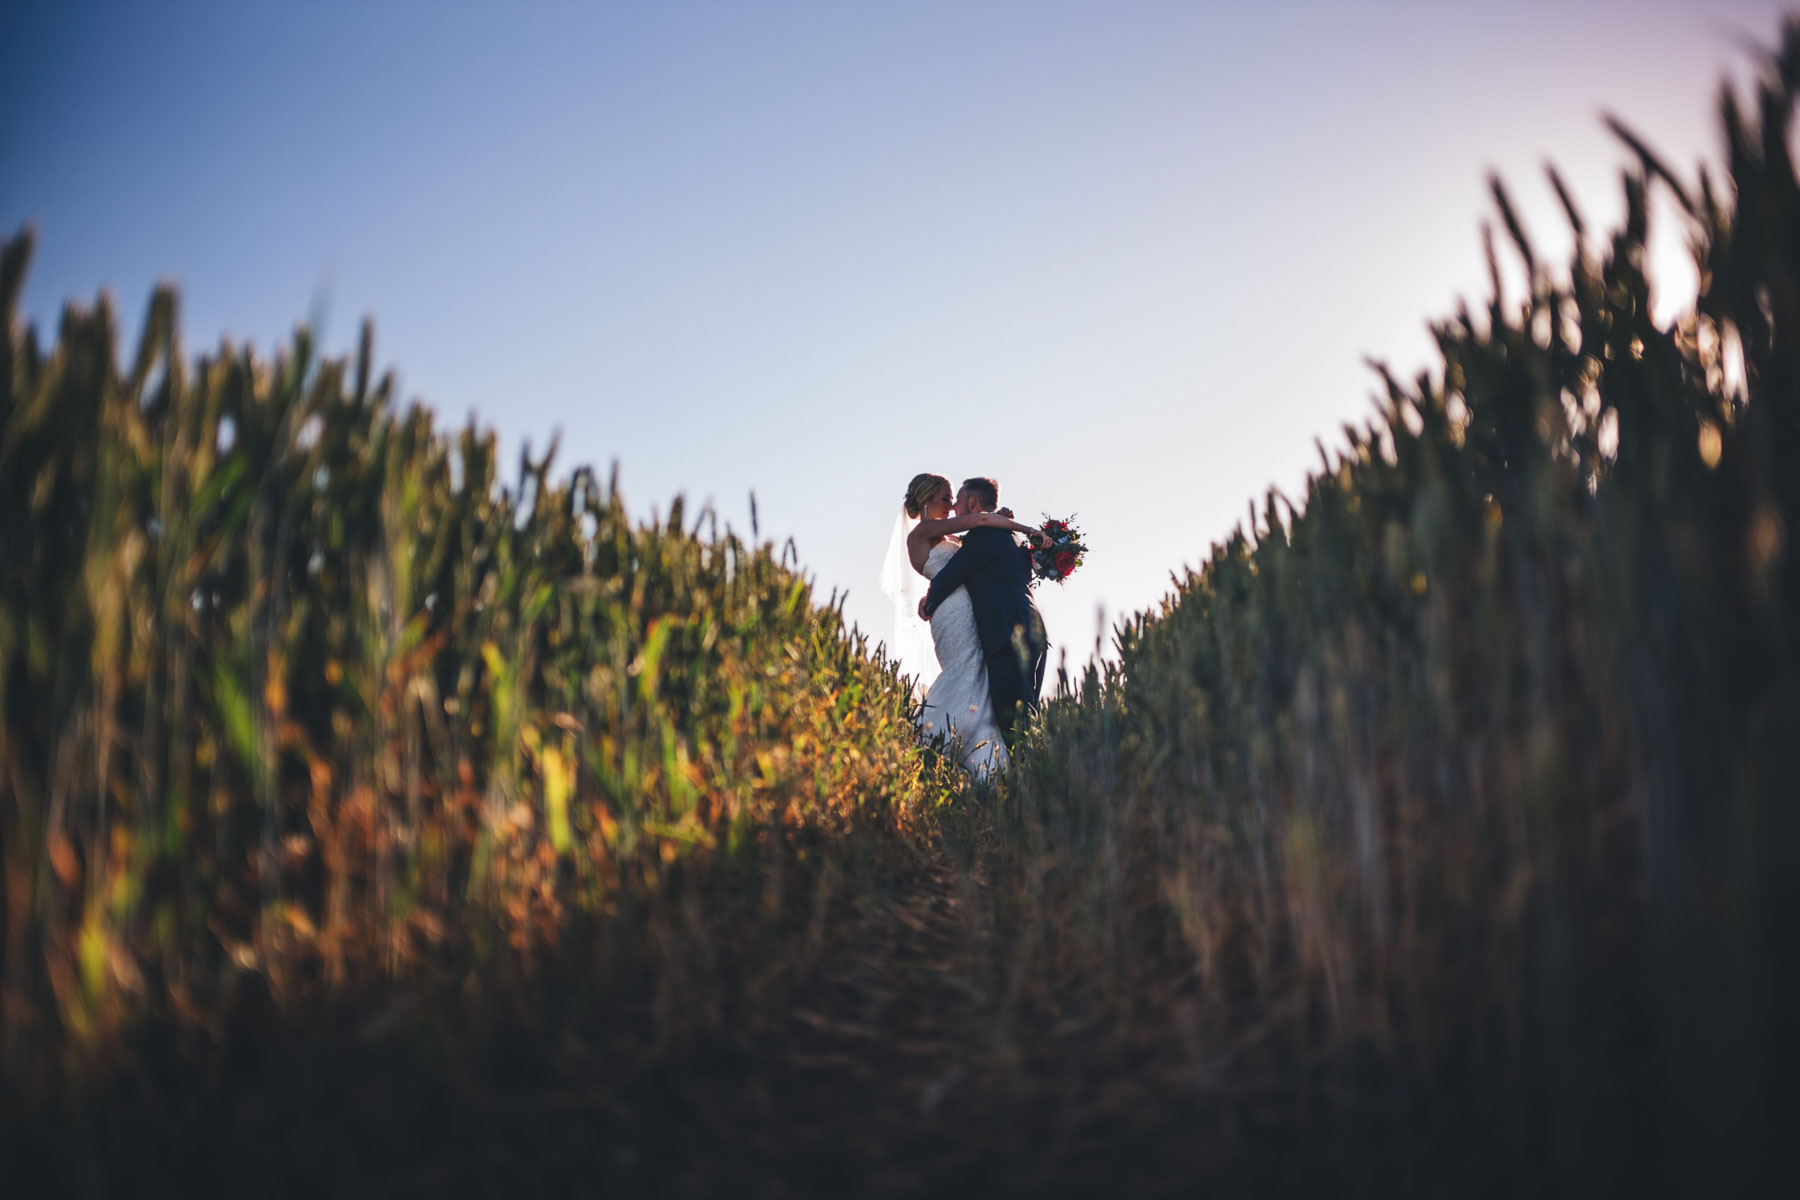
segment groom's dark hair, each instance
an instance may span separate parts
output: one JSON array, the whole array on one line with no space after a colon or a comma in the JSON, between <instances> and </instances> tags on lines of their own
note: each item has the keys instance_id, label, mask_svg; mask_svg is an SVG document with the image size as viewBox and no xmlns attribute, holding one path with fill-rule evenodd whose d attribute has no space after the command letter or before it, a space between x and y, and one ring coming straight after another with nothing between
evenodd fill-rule
<instances>
[{"instance_id":1,"label":"groom's dark hair","mask_svg":"<svg viewBox=\"0 0 1800 1200\"><path fill-rule=\"evenodd\" d=\"M976 477L963 480L962 488L966 490L989 511L998 509L998 485L992 478Z\"/></svg>"}]
</instances>

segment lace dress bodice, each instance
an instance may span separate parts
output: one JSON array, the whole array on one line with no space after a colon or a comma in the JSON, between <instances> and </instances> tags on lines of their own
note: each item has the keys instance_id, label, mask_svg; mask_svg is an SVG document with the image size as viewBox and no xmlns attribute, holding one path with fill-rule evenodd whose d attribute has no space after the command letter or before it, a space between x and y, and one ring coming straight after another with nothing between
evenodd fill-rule
<instances>
[{"instance_id":1,"label":"lace dress bodice","mask_svg":"<svg viewBox=\"0 0 1800 1200\"><path fill-rule=\"evenodd\" d=\"M993 716L984 657L975 624L972 603L965 588L957 588L933 612L930 628L941 672L924 699L920 730L927 740L945 733L959 746L966 769L978 777L1004 767L1009 760ZM960 547L958 540L948 537L932 548L924 565L923 575L933 579Z\"/></svg>"}]
</instances>

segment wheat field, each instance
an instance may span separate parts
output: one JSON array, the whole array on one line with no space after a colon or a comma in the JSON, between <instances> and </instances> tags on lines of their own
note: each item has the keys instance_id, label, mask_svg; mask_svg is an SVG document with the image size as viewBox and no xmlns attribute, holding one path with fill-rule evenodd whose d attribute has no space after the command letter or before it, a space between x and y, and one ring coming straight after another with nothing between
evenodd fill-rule
<instances>
[{"instance_id":1,"label":"wheat field","mask_svg":"<svg viewBox=\"0 0 1800 1200\"><path fill-rule=\"evenodd\" d=\"M444 430L376 373L372 332L348 361L319 356L305 332L273 357L230 345L189 357L171 290L152 296L139 345L123 358L110 302L68 307L48 344L18 314L31 234L0 252L0 856L0 1156L28 1194L112 1194L128 1188L345 1193L907 1194L1749 1194L1777 1168L1792 1121L1800 871L1800 189L1792 154L1800 23L1790 23L1749 111L1721 91L1726 177L1685 179L1630 130L1623 227L1597 232L1553 174L1578 246L1569 263L1540 261L1497 179L1489 257L1516 256L1529 285L1434 324L1441 364L1413 381L1387 378L1380 413L1327 453L1299 498L1274 493L1158 606L1116 626L1116 655L1059 684L1007 775L977 788L914 737L908 683L785 548L683 508L634 522L613 482L526 451L510 470L482 429ZM1700 272L1692 306L1666 327L1650 319L1649 196L1672 197Z\"/></svg>"}]
</instances>

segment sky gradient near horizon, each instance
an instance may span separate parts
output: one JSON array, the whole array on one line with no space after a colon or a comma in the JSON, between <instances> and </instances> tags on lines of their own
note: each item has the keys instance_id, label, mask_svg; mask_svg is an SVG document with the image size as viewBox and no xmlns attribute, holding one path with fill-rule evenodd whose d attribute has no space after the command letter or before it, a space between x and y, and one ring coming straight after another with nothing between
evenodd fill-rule
<instances>
[{"instance_id":1,"label":"sky gradient near horizon","mask_svg":"<svg viewBox=\"0 0 1800 1200\"><path fill-rule=\"evenodd\" d=\"M474 412L515 447L561 430L561 465L618 463L626 498L644 515L681 492L743 529L754 489L765 535L793 538L822 595L848 588L847 616L880 638L891 621L876 578L905 483L916 471L994 476L1021 517L1078 514L1094 549L1086 569L1039 597L1055 639L1079 663L1108 618L1152 606L1274 484L1296 495L1307 471L1371 410L1370 356L1409 376L1430 362L1426 323L1486 294L1480 240L1489 170L1506 177L1543 252L1558 258L1570 244L1540 167L1554 160L1600 228L1617 220L1623 151L1599 120L1615 111L1685 173L1716 153L1716 90L1755 69L1747 43L1774 41L1780 0L1563 0L1214 3L519 3L2 3L0 7L0 234L31 222L40 236L24 308L48 332L63 301L111 290L129 338L157 280L178 282L190 354L228 337L270 350L311 318L330 353L348 352L364 315L374 317L378 360L453 426ZM1678 225L1662 221L1653 260L1671 297L1691 284Z\"/></svg>"}]
</instances>

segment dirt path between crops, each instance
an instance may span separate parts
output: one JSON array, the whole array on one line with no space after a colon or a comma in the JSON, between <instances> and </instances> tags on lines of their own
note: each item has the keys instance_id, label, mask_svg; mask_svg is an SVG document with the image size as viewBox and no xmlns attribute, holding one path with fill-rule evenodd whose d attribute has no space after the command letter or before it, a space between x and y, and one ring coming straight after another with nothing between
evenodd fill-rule
<instances>
[{"instance_id":1,"label":"dirt path between crops","mask_svg":"<svg viewBox=\"0 0 1800 1200\"><path fill-rule=\"evenodd\" d=\"M970 1126L971 1083L983 1072L983 1048L969 1041L978 1010L990 1000L977 979L968 890L979 882L961 879L947 855L938 853L888 895L866 899L850 914L789 1009L785 1023L750 1045L743 1090L714 1115L720 1125L742 1134L745 1102L771 1123L764 1136L744 1138L745 1155L726 1172L765 1195L913 1195L958 1178L991 1191L993 1153L983 1119Z\"/></svg>"},{"instance_id":2,"label":"dirt path between crops","mask_svg":"<svg viewBox=\"0 0 1800 1200\"><path fill-rule=\"evenodd\" d=\"M1190 1195L1197 1172L1218 1184L1214 1194L1233 1194L1232 1177L1251 1163L1220 1105L1194 1103L1194 1089L1180 1083L1187 1059L1162 1036L1118 1037L1117 1031L1037 1014L996 1021L983 890L982 875L963 876L941 851L893 891L845 923L846 936L827 951L783 1026L752 1044L736 1088L691 1081L686 1094L700 1120L694 1173L678 1182L697 1195L727 1184L740 1193L771 1196L1050 1195ZM1256 1167L1258 1187L1280 1184L1264 1163Z\"/></svg>"}]
</instances>

